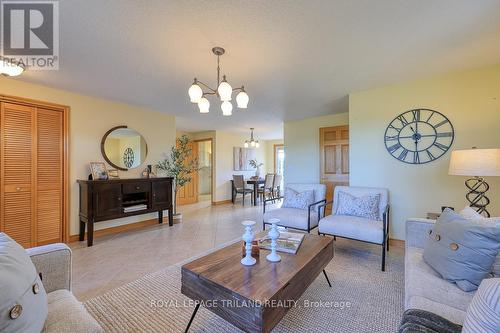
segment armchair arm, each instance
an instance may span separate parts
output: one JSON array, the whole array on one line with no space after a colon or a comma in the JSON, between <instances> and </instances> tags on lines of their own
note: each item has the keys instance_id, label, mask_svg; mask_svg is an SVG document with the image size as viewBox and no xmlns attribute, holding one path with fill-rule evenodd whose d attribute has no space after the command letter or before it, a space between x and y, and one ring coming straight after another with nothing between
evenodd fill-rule
<instances>
[{"instance_id":1,"label":"armchair arm","mask_svg":"<svg viewBox=\"0 0 500 333\"><path fill-rule=\"evenodd\" d=\"M383 215L383 223L384 241L385 241L389 234L389 218L390 206L391 205L387 204L384 210Z\"/></svg>"},{"instance_id":2,"label":"armchair arm","mask_svg":"<svg viewBox=\"0 0 500 333\"><path fill-rule=\"evenodd\" d=\"M326 201L326 199L322 199L309 205L308 208L308 228L310 231L310 221L311 209L315 206L319 204L327 202ZM318 215L319 213L320 209L319 207L321 206L318 206ZM318 217L318 221L319 223L319 219ZM319 215L318 216L319 218Z\"/></svg>"},{"instance_id":3,"label":"armchair arm","mask_svg":"<svg viewBox=\"0 0 500 333\"><path fill-rule=\"evenodd\" d=\"M31 248L26 250L36 268L37 272L41 274L42 282L47 293L61 289L71 290L71 250L67 245L60 243L59 243Z\"/></svg>"},{"instance_id":4,"label":"armchair arm","mask_svg":"<svg viewBox=\"0 0 500 333\"><path fill-rule=\"evenodd\" d=\"M267 212L266 211L266 202L278 200L284 199L284 197L282 196L274 198L270 198L263 200L263 213Z\"/></svg>"},{"instance_id":5,"label":"armchair arm","mask_svg":"<svg viewBox=\"0 0 500 333\"><path fill-rule=\"evenodd\" d=\"M318 222L321 218L321 208L323 208L323 217L325 217L325 208L329 205L333 204L333 200L327 202L325 198L325 201L323 204L318 205Z\"/></svg>"}]
</instances>

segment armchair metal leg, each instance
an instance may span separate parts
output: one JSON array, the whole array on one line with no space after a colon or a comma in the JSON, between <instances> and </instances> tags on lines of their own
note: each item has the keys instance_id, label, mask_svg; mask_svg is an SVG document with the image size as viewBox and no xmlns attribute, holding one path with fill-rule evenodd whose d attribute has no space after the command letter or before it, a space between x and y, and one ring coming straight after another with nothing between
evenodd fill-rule
<instances>
[{"instance_id":1,"label":"armchair metal leg","mask_svg":"<svg viewBox=\"0 0 500 333\"><path fill-rule=\"evenodd\" d=\"M381 270L384 271L385 271L385 267L386 251L386 244L385 241L382 245L382 266Z\"/></svg>"},{"instance_id":2,"label":"armchair metal leg","mask_svg":"<svg viewBox=\"0 0 500 333\"><path fill-rule=\"evenodd\" d=\"M323 270L323 273L330 288L332 287L332 286L329 279L327 274L325 270Z\"/></svg>"},{"instance_id":3,"label":"armchair metal leg","mask_svg":"<svg viewBox=\"0 0 500 333\"><path fill-rule=\"evenodd\" d=\"M386 244L387 247L386 249L388 253L389 251L389 246L390 240L388 236L387 239L387 246Z\"/></svg>"}]
</instances>

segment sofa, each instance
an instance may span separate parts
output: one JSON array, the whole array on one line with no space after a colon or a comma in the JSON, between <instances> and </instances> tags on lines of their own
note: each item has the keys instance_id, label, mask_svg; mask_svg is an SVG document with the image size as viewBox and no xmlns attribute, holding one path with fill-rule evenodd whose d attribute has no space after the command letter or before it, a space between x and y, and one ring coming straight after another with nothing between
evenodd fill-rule
<instances>
[{"instance_id":1,"label":"sofa","mask_svg":"<svg viewBox=\"0 0 500 333\"><path fill-rule=\"evenodd\" d=\"M429 232L433 226L436 220L413 218L406 221L405 264L405 310L410 309L418 309L427 311L438 315L456 324L462 325L465 317L466 310L473 297L475 292L465 292L458 288L455 284L442 279L439 274L424 262L423 255L425 242Z\"/></svg>"},{"instance_id":2,"label":"sofa","mask_svg":"<svg viewBox=\"0 0 500 333\"><path fill-rule=\"evenodd\" d=\"M48 307L48 315L42 332L47 333L71 332L74 333L82 332L89 333L98 333L103 332L102 328L86 310L82 303L77 300L71 291L71 251L69 247L64 244L59 243L32 248L26 250L42 280L43 285L47 293Z\"/></svg>"}]
</instances>

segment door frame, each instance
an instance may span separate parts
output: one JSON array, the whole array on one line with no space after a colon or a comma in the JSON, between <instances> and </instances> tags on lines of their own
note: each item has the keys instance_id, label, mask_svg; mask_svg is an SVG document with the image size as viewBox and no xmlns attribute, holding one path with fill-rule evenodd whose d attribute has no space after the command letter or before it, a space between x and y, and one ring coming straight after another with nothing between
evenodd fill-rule
<instances>
[{"instance_id":1,"label":"door frame","mask_svg":"<svg viewBox=\"0 0 500 333\"><path fill-rule=\"evenodd\" d=\"M283 147L284 149L284 144L274 144L273 147L273 155L274 165L274 169L273 169L275 174L277 173L276 156L277 151L278 147Z\"/></svg>"},{"instance_id":2,"label":"door frame","mask_svg":"<svg viewBox=\"0 0 500 333\"><path fill-rule=\"evenodd\" d=\"M204 138L200 139L197 139L192 141L197 143L202 142L209 141L211 146L211 157L210 161L211 165L211 180L210 185L211 203L213 206L214 202L214 178L215 180L214 174L215 176L214 157L215 153L214 148L214 142L213 138Z\"/></svg>"},{"instance_id":3,"label":"door frame","mask_svg":"<svg viewBox=\"0 0 500 333\"><path fill-rule=\"evenodd\" d=\"M0 94L0 102L4 102L18 104L33 107L41 107L62 112L63 116L63 166L62 171L63 171L62 216L62 241L68 244L70 237L69 215L70 211L70 196L69 181L70 177L69 170L69 120L70 108L69 106L43 101L21 97Z\"/></svg>"}]
</instances>

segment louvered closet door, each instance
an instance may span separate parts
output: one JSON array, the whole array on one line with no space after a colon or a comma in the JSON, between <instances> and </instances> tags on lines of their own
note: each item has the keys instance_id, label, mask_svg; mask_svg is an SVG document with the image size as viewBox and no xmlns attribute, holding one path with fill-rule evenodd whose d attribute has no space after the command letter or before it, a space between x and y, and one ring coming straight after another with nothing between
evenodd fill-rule
<instances>
[{"instance_id":1,"label":"louvered closet door","mask_svg":"<svg viewBox=\"0 0 500 333\"><path fill-rule=\"evenodd\" d=\"M36 190L36 239L37 245L47 244L62 241L63 195L63 113L59 111L38 108L36 125L37 129L37 175L36 179L37 183Z\"/></svg>"},{"instance_id":2,"label":"louvered closet door","mask_svg":"<svg viewBox=\"0 0 500 333\"><path fill-rule=\"evenodd\" d=\"M35 246L35 235L34 220L35 210L34 206L35 162L36 141L34 137L36 108L8 103L1 103L2 110L0 124L0 147L1 163L0 168L1 196L0 229L25 247Z\"/></svg>"}]
</instances>

